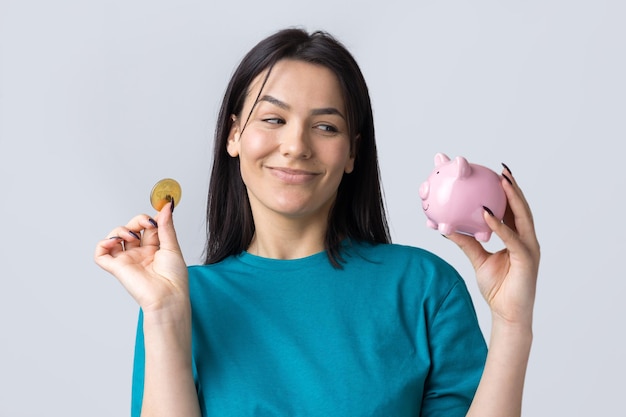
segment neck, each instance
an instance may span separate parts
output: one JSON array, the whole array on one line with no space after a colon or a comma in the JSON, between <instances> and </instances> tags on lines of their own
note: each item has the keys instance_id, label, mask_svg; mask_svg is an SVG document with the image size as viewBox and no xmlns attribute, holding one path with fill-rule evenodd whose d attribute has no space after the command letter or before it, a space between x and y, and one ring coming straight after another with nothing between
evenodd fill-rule
<instances>
[{"instance_id":1,"label":"neck","mask_svg":"<svg viewBox=\"0 0 626 417\"><path fill-rule=\"evenodd\" d=\"M277 259L294 259L306 257L320 252L324 250L324 243L327 226L325 223L321 225L317 223L309 223L286 219L280 219L280 221L274 221L270 222L266 221L256 223L255 230L255 234L250 245L247 250L250 253L259 256Z\"/></svg>"}]
</instances>

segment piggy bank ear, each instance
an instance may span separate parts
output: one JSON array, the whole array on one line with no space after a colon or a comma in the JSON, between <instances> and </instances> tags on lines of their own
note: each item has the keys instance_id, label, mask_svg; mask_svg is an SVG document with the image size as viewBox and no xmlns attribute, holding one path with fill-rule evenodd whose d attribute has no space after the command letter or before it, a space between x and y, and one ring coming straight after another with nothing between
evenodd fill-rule
<instances>
[{"instance_id":1,"label":"piggy bank ear","mask_svg":"<svg viewBox=\"0 0 626 417\"><path fill-rule=\"evenodd\" d=\"M467 160L464 157L458 156L454 159L455 173L456 178L465 178L471 176L471 167Z\"/></svg>"},{"instance_id":2,"label":"piggy bank ear","mask_svg":"<svg viewBox=\"0 0 626 417\"><path fill-rule=\"evenodd\" d=\"M442 153L437 153L434 158L434 161L435 167L438 167L450 161L450 159L446 154Z\"/></svg>"}]
</instances>

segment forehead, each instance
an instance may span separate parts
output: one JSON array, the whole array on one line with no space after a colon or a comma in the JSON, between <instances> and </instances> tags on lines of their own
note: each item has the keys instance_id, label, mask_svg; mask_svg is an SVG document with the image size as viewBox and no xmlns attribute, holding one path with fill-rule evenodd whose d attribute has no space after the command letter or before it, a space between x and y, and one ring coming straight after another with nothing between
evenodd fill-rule
<instances>
[{"instance_id":1,"label":"forehead","mask_svg":"<svg viewBox=\"0 0 626 417\"><path fill-rule=\"evenodd\" d=\"M343 92L336 74L326 66L293 59L284 59L279 61L272 67L264 70L249 84L246 101L253 100L260 96L267 94L274 96L285 102L307 103L313 106L333 106L343 109L344 105Z\"/></svg>"}]
</instances>

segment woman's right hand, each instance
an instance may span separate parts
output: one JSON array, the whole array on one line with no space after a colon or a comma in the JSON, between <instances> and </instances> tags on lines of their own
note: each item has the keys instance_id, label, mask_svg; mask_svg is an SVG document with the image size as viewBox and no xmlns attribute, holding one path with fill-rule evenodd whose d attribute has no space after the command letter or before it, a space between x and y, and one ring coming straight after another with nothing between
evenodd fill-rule
<instances>
[{"instance_id":1,"label":"woman's right hand","mask_svg":"<svg viewBox=\"0 0 626 417\"><path fill-rule=\"evenodd\" d=\"M134 217L127 225L118 227L111 231L108 236L97 244L94 257L97 264L105 270L115 276L137 302L144 312L157 311L187 307L189 299L187 268L177 240L172 217L172 203L167 203L154 219L145 214Z\"/></svg>"}]
</instances>

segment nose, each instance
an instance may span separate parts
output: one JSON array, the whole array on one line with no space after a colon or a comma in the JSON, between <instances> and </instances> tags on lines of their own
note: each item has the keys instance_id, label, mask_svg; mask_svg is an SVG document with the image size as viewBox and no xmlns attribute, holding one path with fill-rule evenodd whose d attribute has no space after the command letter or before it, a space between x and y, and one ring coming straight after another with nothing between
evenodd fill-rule
<instances>
[{"instance_id":1,"label":"nose","mask_svg":"<svg viewBox=\"0 0 626 417\"><path fill-rule=\"evenodd\" d=\"M419 194L422 200L424 200L428 198L429 193L430 189L428 181L422 183L419 189Z\"/></svg>"},{"instance_id":2,"label":"nose","mask_svg":"<svg viewBox=\"0 0 626 417\"><path fill-rule=\"evenodd\" d=\"M283 156L300 159L307 159L311 157L312 151L308 130L304 127L293 122L289 128L283 130L281 140L280 151Z\"/></svg>"}]
</instances>

